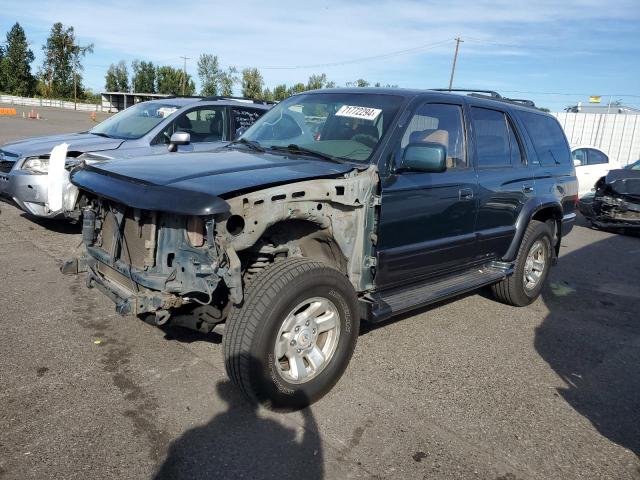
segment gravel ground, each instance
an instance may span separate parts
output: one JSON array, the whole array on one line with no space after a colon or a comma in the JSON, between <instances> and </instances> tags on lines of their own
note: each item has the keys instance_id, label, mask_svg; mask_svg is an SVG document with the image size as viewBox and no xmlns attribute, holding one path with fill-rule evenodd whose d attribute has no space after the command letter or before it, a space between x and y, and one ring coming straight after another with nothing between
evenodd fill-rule
<instances>
[{"instance_id":1,"label":"gravel ground","mask_svg":"<svg viewBox=\"0 0 640 480\"><path fill-rule=\"evenodd\" d=\"M578 227L564 240L560 259L541 298L529 307L516 309L493 302L483 290L376 327L363 327L351 366L334 390L311 408L292 414L278 414L248 406L225 376L219 337L201 335L178 329L161 330L133 317L119 317L103 294L85 288L82 278L63 276L57 270L62 260L76 253L80 239L78 226L30 219L11 204L0 202L0 363L0 479L87 478L281 478L520 479L640 479L640 239ZM49 110L41 122L0 116L0 140L88 128L92 123L87 113Z\"/></svg>"}]
</instances>

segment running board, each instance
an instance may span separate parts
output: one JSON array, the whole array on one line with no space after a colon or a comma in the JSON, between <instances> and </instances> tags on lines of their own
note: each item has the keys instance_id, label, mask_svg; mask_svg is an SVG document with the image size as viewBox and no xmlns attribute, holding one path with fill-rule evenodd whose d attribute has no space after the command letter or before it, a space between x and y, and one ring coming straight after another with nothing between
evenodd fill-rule
<instances>
[{"instance_id":1,"label":"running board","mask_svg":"<svg viewBox=\"0 0 640 480\"><path fill-rule=\"evenodd\" d=\"M372 322L384 321L392 316L431 304L448 298L475 290L480 287L492 284L502 280L513 272L513 265L505 263L494 262L491 264L475 268L456 274L437 278L430 281L401 288L374 293L369 298L370 302L366 302L368 311L365 317Z\"/></svg>"}]
</instances>

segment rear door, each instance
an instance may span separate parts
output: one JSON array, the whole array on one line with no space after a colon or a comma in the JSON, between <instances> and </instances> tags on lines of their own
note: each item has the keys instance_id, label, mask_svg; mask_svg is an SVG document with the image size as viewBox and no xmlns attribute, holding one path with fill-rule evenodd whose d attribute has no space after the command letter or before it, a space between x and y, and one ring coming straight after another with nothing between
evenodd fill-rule
<instances>
[{"instance_id":1,"label":"rear door","mask_svg":"<svg viewBox=\"0 0 640 480\"><path fill-rule=\"evenodd\" d=\"M513 120L506 110L481 106L470 106L471 113L475 161L478 177L479 190L478 197L478 213L475 227L478 237L478 254L482 259L501 258L507 251L515 234L517 218L527 200L534 195L534 181L532 171L527 168L524 153L523 142Z\"/></svg>"},{"instance_id":2,"label":"rear door","mask_svg":"<svg viewBox=\"0 0 640 480\"><path fill-rule=\"evenodd\" d=\"M403 134L395 146L394 155L398 164L404 150L409 144L423 142L438 143L445 147L447 154L447 170L439 173L429 173L410 171L396 171L381 179L382 188L378 245L378 267L376 277L377 287L384 288L414 282L427 277L439 275L462 269L472 261L476 253L476 246L474 228L476 211L477 182L475 173L468 160L467 151L466 130L462 104L454 101L450 103L424 103L416 109Z\"/></svg>"}]
</instances>

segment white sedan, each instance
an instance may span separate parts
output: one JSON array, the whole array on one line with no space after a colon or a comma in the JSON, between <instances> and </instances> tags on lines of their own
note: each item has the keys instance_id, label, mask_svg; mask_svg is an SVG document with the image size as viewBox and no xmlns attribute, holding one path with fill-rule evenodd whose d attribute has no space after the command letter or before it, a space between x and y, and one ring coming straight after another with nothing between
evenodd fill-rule
<instances>
[{"instance_id":1,"label":"white sedan","mask_svg":"<svg viewBox=\"0 0 640 480\"><path fill-rule=\"evenodd\" d=\"M606 175L610 170L622 168L618 163L608 157L603 151L596 147L587 145L581 145L572 147L572 156L575 167L579 185L579 196L581 197L593 191L595 183L602 177Z\"/></svg>"}]
</instances>

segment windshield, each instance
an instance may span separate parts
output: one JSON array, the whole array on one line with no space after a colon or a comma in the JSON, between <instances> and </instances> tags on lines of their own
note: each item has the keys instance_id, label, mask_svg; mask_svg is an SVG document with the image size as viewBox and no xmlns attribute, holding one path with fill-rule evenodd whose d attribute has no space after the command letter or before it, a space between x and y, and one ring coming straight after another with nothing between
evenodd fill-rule
<instances>
[{"instance_id":1,"label":"windshield","mask_svg":"<svg viewBox=\"0 0 640 480\"><path fill-rule=\"evenodd\" d=\"M136 139L141 137L147 133L162 121L180 108L178 105L166 103L156 103L142 102L128 108L102 122L89 131L91 133L121 139Z\"/></svg>"},{"instance_id":2,"label":"windshield","mask_svg":"<svg viewBox=\"0 0 640 480\"><path fill-rule=\"evenodd\" d=\"M262 117L242 135L242 139L253 142L264 148L296 146L302 149L333 157L352 161L365 162L371 157L381 139L391 124L402 102L402 97L378 94L358 93L316 93L296 95L280 103Z\"/></svg>"}]
</instances>

